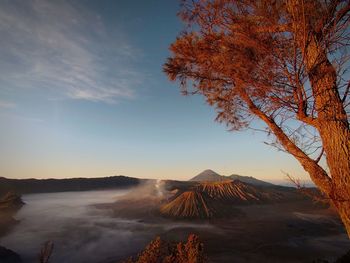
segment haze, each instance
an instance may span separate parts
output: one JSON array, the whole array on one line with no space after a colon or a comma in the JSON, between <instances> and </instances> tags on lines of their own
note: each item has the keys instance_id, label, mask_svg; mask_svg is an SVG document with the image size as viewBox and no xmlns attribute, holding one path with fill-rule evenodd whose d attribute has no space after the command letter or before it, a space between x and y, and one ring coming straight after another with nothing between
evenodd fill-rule
<instances>
[{"instance_id":1,"label":"haze","mask_svg":"<svg viewBox=\"0 0 350 263\"><path fill-rule=\"evenodd\" d=\"M181 228L204 228L215 231L215 227L205 224L197 224L174 222L146 222L136 219L124 219L113 216L108 209L97 209L94 204L109 203L119 200L121 196L126 195L130 199L136 192L138 198L148 195L149 187L142 185L141 187L125 190L51 193L45 194L32 194L22 197L26 204L15 217L22 222L10 233L1 239L2 244L20 253L24 262L37 262L38 254L44 242L48 240L54 241L54 252L52 256L52 262L82 262L86 263L105 262L116 262L136 253L140 250L155 236L172 229Z\"/></svg>"}]
</instances>

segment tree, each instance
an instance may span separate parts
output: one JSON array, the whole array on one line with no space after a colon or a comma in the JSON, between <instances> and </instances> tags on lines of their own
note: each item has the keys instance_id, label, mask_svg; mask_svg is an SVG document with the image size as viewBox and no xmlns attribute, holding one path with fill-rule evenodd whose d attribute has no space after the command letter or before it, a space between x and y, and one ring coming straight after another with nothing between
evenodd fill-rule
<instances>
[{"instance_id":1,"label":"tree","mask_svg":"<svg viewBox=\"0 0 350 263\"><path fill-rule=\"evenodd\" d=\"M252 119L260 119L266 126L267 132L273 135L280 148L294 156L308 173L315 184L330 200L337 210L350 237L350 164L349 93L350 83L346 76L349 62L347 53L350 40L349 24L350 12L350 1L323 0L184 0L179 15L188 25L170 47L172 54L164 66L164 71L172 82L178 80L184 94L202 94L210 105L214 106L218 112L217 120L225 123L233 130L253 127ZM322 159L327 163L322 166Z\"/></svg>"},{"instance_id":2,"label":"tree","mask_svg":"<svg viewBox=\"0 0 350 263\"><path fill-rule=\"evenodd\" d=\"M49 263L50 261L51 256L53 252L54 247L54 243L51 241L47 241L44 243L39 255L39 262L42 263Z\"/></svg>"}]
</instances>

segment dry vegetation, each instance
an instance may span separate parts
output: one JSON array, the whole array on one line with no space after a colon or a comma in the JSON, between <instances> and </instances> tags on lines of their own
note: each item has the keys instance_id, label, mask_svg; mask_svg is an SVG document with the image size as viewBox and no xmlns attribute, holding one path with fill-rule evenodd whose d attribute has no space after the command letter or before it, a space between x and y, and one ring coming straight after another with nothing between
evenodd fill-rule
<instances>
[{"instance_id":1,"label":"dry vegetation","mask_svg":"<svg viewBox=\"0 0 350 263\"><path fill-rule=\"evenodd\" d=\"M136 258L137 259L130 258L122 263L202 263L206 262L206 257L203 251L203 245L195 234L190 234L186 243L170 243L165 241L158 237L149 244Z\"/></svg>"}]
</instances>

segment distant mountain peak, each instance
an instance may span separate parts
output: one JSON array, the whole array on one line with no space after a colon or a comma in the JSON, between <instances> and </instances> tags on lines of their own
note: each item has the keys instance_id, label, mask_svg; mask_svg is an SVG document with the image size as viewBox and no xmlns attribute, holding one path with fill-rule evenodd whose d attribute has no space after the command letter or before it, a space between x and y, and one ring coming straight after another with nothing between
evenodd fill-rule
<instances>
[{"instance_id":1,"label":"distant mountain peak","mask_svg":"<svg viewBox=\"0 0 350 263\"><path fill-rule=\"evenodd\" d=\"M203 171L199 174L197 175L206 174L212 174L219 175L219 174L211 169L207 169Z\"/></svg>"},{"instance_id":2,"label":"distant mountain peak","mask_svg":"<svg viewBox=\"0 0 350 263\"><path fill-rule=\"evenodd\" d=\"M217 173L214 171L210 169L207 169L197 175L191 179L189 180L192 181L216 181L221 180L222 176Z\"/></svg>"},{"instance_id":3,"label":"distant mountain peak","mask_svg":"<svg viewBox=\"0 0 350 263\"><path fill-rule=\"evenodd\" d=\"M225 176L221 175L210 169L206 169L188 181L197 181L201 182L206 181L217 181L234 180L238 180L242 182L247 183L254 185L261 186L272 186L273 184L257 179L251 176L243 176L235 174L233 174L229 176Z\"/></svg>"}]
</instances>

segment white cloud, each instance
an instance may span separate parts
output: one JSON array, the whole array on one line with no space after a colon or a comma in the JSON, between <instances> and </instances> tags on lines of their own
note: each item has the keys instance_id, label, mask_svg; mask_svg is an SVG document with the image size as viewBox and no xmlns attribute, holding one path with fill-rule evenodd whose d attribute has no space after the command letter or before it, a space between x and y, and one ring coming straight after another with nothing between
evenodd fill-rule
<instances>
[{"instance_id":1,"label":"white cloud","mask_svg":"<svg viewBox=\"0 0 350 263\"><path fill-rule=\"evenodd\" d=\"M4 108L9 109L16 108L17 105L15 103L6 101L1 101L0 99L0 108Z\"/></svg>"},{"instance_id":2,"label":"white cloud","mask_svg":"<svg viewBox=\"0 0 350 263\"><path fill-rule=\"evenodd\" d=\"M141 81L142 75L131 66L130 61L134 60L137 52L125 39L120 31L108 32L100 17L81 6L76 5L75 1L52 1L36 0L18 1L14 0L0 2L0 80L9 86L19 88L31 88L43 90L57 95L77 99L112 103L120 99L129 99L135 97L135 89Z\"/></svg>"}]
</instances>

